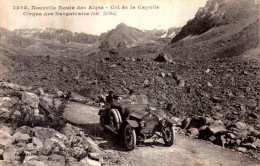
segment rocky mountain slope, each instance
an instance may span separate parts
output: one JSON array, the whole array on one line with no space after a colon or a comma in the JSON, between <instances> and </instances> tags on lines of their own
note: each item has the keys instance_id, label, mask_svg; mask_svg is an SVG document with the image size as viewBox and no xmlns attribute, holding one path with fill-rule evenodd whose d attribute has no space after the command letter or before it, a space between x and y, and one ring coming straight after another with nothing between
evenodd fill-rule
<instances>
[{"instance_id":1,"label":"rocky mountain slope","mask_svg":"<svg viewBox=\"0 0 260 166\"><path fill-rule=\"evenodd\" d=\"M246 51L259 45L259 9L257 4L252 0L211 0L207 2L205 7L199 9L195 17L187 23L177 35L172 39L172 43L170 51L172 55L184 56L192 58L193 57L203 56L204 58L211 57L218 57L231 56L238 55Z\"/></svg>"}]
</instances>

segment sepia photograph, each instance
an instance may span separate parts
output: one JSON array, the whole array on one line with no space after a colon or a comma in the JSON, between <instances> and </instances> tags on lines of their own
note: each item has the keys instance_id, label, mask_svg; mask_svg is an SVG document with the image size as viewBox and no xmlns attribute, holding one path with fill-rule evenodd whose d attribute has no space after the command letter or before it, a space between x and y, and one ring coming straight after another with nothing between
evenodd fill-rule
<instances>
[{"instance_id":1,"label":"sepia photograph","mask_svg":"<svg viewBox=\"0 0 260 166\"><path fill-rule=\"evenodd\" d=\"M114 0L0 0L0 166L155 166L260 166L260 55L259 0Z\"/></svg>"}]
</instances>

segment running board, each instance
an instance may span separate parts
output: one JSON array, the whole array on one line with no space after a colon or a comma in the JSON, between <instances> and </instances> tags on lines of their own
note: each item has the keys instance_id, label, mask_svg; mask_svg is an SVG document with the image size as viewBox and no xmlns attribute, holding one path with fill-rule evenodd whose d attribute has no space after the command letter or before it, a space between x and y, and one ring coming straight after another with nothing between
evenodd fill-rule
<instances>
[{"instance_id":1,"label":"running board","mask_svg":"<svg viewBox=\"0 0 260 166\"><path fill-rule=\"evenodd\" d=\"M110 125L106 125L104 126L115 134L118 134L118 132L114 131L114 130Z\"/></svg>"}]
</instances>

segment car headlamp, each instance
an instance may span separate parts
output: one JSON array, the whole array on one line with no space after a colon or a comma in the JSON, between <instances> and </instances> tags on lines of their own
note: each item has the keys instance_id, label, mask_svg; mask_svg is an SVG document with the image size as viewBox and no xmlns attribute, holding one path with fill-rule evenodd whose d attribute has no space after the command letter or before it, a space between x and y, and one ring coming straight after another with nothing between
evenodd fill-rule
<instances>
[{"instance_id":1,"label":"car headlamp","mask_svg":"<svg viewBox=\"0 0 260 166\"><path fill-rule=\"evenodd\" d=\"M162 126L166 126L167 122L164 118L161 122Z\"/></svg>"},{"instance_id":2,"label":"car headlamp","mask_svg":"<svg viewBox=\"0 0 260 166\"><path fill-rule=\"evenodd\" d=\"M146 127L146 122L145 121L141 121L140 124L140 125L142 128Z\"/></svg>"}]
</instances>

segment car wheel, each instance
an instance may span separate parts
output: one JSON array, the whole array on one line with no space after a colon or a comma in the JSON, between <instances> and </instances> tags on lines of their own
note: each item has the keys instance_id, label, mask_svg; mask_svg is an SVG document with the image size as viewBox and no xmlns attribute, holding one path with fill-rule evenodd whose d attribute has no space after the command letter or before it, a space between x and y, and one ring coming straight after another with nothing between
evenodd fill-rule
<instances>
[{"instance_id":1,"label":"car wheel","mask_svg":"<svg viewBox=\"0 0 260 166\"><path fill-rule=\"evenodd\" d=\"M109 119L110 117L109 122L110 120L110 125L116 133L117 131L118 133L120 126L120 116L119 118L120 114L116 112L118 111L115 109L111 109L110 112Z\"/></svg>"},{"instance_id":2,"label":"car wheel","mask_svg":"<svg viewBox=\"0 0 260 166\"><path fill-rule=\"evenodd\" d=\"M129 125L127 124L124 129L123 137L124 141L123 139L126 148L128 149L126 150L133 150L136 146L136 134L135 129L134 129Z\"/></svg>"},{"instance_id":3,"label":"car wheel","mask_svg":"<svg viewBox=\"0 0 260 166\"><path fill-rule=\"evenodd\" d=\"M172 126L168 125L163 129L163 140L166 146L170 146L173 145L175 138L175 131Z\"/></svg>"}]
</instances>

